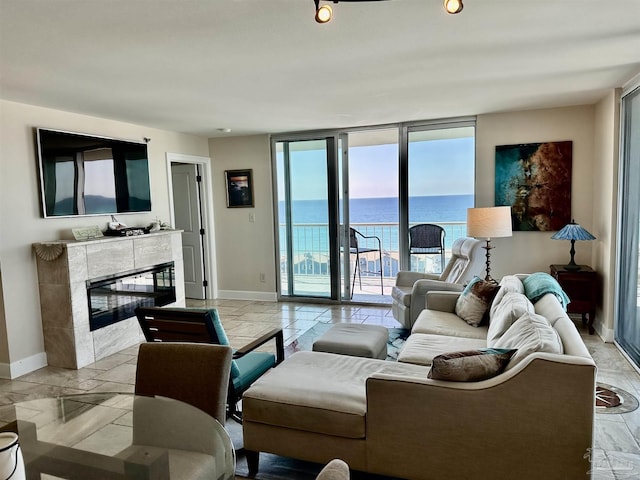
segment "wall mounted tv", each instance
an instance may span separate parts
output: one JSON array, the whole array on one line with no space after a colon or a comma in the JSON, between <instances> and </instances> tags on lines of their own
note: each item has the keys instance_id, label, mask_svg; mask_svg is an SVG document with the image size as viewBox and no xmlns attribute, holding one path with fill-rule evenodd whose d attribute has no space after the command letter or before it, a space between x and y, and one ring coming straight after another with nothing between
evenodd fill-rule
<instances>
[{"instance_id":1,"label":"wall mounted tv","mask_svg":"<svg viewBox=\"0 0 640 480\"><path fill-rule=\"evenodd\" d=\"M43 217L61 217L81 215L95 215L151 211L148 156L146 143L140 143L104 137L40 128L35 128L39 169Z\"/></svg>"}]
</instances>

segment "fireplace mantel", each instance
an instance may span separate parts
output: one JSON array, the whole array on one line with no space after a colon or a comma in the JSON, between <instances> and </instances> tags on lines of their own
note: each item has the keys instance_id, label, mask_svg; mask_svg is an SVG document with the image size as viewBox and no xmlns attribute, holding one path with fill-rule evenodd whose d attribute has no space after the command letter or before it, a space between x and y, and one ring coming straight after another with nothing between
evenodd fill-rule
<instances>
[{"instance_id":1,"label":"fireplace mantel","mask_svg":"<svg viewBox=\"0 0 640 480\"><path fill-rule=\"evenodd\" d=\"M42 324L48 364L52 366L77 369L145 340L134 316L133 317L94 331L90 331L87 292L87 281L109 275L114 275L167 262L174 262L175 268L176 301L173 306L184 306L185 302L181 231L172 230L131 237L108 237L85 241L57 241L37 243L33 245L37 262Z\"/></svg>"}]
</instances>

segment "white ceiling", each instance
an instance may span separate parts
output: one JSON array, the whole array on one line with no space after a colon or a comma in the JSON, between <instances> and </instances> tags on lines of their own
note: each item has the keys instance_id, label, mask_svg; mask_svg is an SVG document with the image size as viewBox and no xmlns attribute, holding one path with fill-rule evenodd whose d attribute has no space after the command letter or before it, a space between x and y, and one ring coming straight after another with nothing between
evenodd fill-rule
<instances>
[{"instance_id":1,"label":"white ceiling","mask_svg":"<svg viewBox=\"0 0 640 480\"><path fill-rule=\"evenodd\" d=\"M610 88L622 85L640 72L640 0L466 0L461 15L445 15L441 0L401 0L334 4L334 21L325 25L315 24L313 0L0 0L0 98L197 135L220 136L219 128L232 128L232 135L358 126L597 102Z\"/></svg>"}]
</instances>

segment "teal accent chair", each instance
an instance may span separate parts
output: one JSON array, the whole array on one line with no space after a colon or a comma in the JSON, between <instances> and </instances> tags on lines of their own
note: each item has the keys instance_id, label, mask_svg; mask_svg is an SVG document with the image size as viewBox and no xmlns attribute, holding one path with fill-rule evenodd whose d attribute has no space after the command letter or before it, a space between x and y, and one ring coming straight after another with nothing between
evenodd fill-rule
<instances>
[{"instance_id":1,"label":"teal accent chair","mask_svg":"<svg viewBox=\"0 0 640 480\"><path fill-rule=\"evenodd\" d=\"M216 309L169 308L149 307L138 307L135 312L147 342L167 342L208 343L228 346L229 342ZM241 415L237 405L243 394L255 380L284 360L284 348L283 333L281 328L275 328L254 341L243 347L233 351L227 400L228 414L235 420L241 423ZM276 348L276 354L255 350L271 340L275 340Z\"/></svg>"}]
</instances>

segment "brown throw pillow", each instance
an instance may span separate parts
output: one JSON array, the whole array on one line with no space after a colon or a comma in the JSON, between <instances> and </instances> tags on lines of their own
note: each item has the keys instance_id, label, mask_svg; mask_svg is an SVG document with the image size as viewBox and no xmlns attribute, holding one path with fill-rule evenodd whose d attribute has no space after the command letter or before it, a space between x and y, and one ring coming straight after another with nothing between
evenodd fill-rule
<instances>
[{"instance_id":1,"label":"brown throw pillow","mask_svg":"<svg viewBox=\"0 0 640 480\"><path fill-rule=\"evenodd\" d=\"M428 374L428 378L440 380L463 382L468 382L479 381L491 378L503 372L509 361L516 351L515 349L481 349L469 351L456 352L439 355L433 358L431 369Z\"/></svg>"},{"instance_id":2,"label":"brown throw pillow","mask_svg":"<svg viewBox=\"0 0 640 480\"><path fill-rule=\"evenodd\" d=\"M488 311L495 296L500 288L497 284L483 280L478 277L474 277L465 288L457 300L455 310L457 315L464 320L470 325L477 327L481 324L485 315Z\"/></svg>"}]
</instances>

